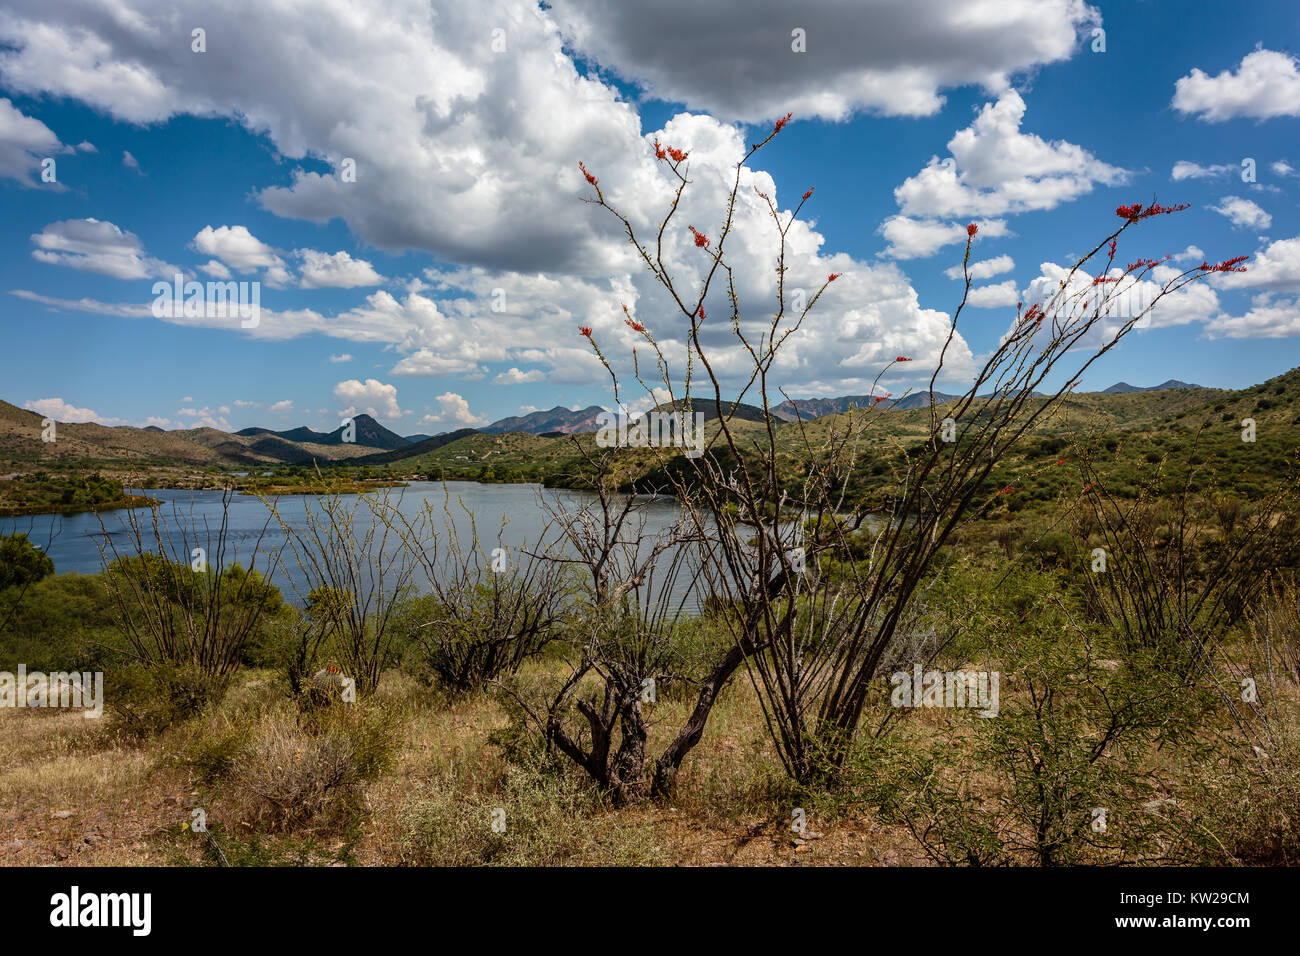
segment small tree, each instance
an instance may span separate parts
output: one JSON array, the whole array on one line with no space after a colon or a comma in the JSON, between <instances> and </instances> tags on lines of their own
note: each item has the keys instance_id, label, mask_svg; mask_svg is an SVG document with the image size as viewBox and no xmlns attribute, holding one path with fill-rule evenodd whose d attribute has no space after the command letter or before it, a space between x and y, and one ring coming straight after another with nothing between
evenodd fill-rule
<instances>
[{"instance_id":1,"label":"small tree","mask_svg":"<svg viewBox=\"0 0 1300 956\"><path fill-rule=\"evenodd\" d=\"M13 587L25 588L54 573L54 565L51 559L39 548L29 540L26 533L17 533L0 538L0 591Z\"/></svg>"},{"instance_id":2,"label":"small tree","mask_svg":"<svg viewBox=\"0 0 1300 956\"><path fill-rule=\"evenodd\" d=\"M35 584L54 573L55 568L53 562L43 550L30 541L26 532L0 537L0 592L6 592L6 607L0 614L0 631L5 630L16 614L28 590Z\"/></svg>"}]
</instances>

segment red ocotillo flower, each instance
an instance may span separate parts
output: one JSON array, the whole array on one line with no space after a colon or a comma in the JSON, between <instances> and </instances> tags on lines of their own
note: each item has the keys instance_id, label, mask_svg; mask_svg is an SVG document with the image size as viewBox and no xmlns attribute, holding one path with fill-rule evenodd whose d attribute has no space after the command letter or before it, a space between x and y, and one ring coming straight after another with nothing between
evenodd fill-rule
<instances>
[{"instance_id":1,"label":"red ocotillo flower","mask_svg":"<svg viewBox=\"0 0 1300 956\"><path fill-rule=\"evenodd\" d=\"M838 273L832 273L828 275L827 281L832 282L836 280L842 274Z\"/></svg>"},{"instance_id":2,"label":"red ocotillo flower","mask_svg":"<svg viewBox=\"0 0 1300 956\"><path fill-rule=\"evenodd\" d=\"M1191 206L1187 203L1170 206L1161 206L1158 204L1151 205L1141 212L1140 217L1144 219L1157 215L1166 214L1184 210Z\"/></svg>"},{"instance_id":3,"label":"red ocotillo flower","mask_svg":"<svg viewBox=\"0 0 1300 956\"><path fill-rule=\"evenodd\" d=\"M1158 204L1153 204L1144 209L1140 203L1118 206L1115 212L1117 216L1133 221L1149 218L1156 215L1167 214L1183 210L1189 208L1189 204L1180 204L1172 206L1162 206Z\"/></svg>"},{"instance_id":4,"label":"red ocotillo flower","mask_svg":"<svg viewBox=\"0 0 1300 956\"><path fill-rule=\"evenodd\" d=\"M1085 493L1092 489L1095 483L1093 482L1088 482L1082 490L1082 493Z\"/></svg>"},{"instance_id":5,"label":"red ocotillo flower","mask_svg":"<svg viewBox=\"0 0 1300 956\"><path fill-rule=\"evenodd\" d=\"M973 223L969 223L967 227L967 233L968 237L973 238L977 234L978 228L977 224Z\"/></svg>"},{"instance_id":6,"label":"red ocotillo flower","mask_svg":"<svg viewBox=\"0 0 1300 956\"><path fill-rule=\"evenodd\" d=\"M1115 257L1117 248L1117 239L1112 239L1109 245L1109 256L1112 260Z\"/></svg>"},{"instance_id":7,"label":"red ocotillo flower","mask_svg":"<svg viewBox=\"0 0 1300 956\"><path fill-rule=\"evenodd\" d=\"M811 187L801 196L802 200L806 200L810 198L814 191L815 187Z\"/></svg>"},{"instance_id":8,"label":"red ocotillo flower","mask_svg":"<svg viewBox=\"0 0 1300 956\"><path fill-rule=\"evenodd\" d=\"M697 314L698 318L702 320L708 317L707 316L701 304L697 310Z\"/></svg>"},{"instance_id":9,"label":"red ocotillo flower","mask_svg":"<svg viewBox=\"0 0 1300 956\"><path fill-rule=\"evenodd\" d=\"M633 318L629 309L625 303L620 305L626 317L624 323L637 332L645 332L644 326Z\"/></svg>"},{"instance_id":10,"label":"red ocotillo flower","mask_svg":"<svg viewBox=\"0 0 1300 956\"><path fill-rule=\"evenodd\" d=\"M659 161L665 159L667 154L666 150L660 143L656 136L656 138L653 143L653 147L655 151L656 157Z\"/></svg>"},{"instance_id":11,"label":"red ocotillo flower","mask_svg":"<svg viewBox=\"0 0 1300 956\"><path fill-rule=\"evenodd\" d=\"M670 146L668 149L668 155L674 162L679 163L687 159L688 153L676 148Z\"/></svg>"},{"instance_id":12,"label":"red ocotillo flower","mask_svg":"<svg viewBox=\"0 0 1300 956\"><path fill-rule=\"evenodd\" d=\"M579 161L578 165L586 179L591 185L595 186L598 182L597 178L590 174L582 161Z\"/></svg>"},{"instance_id":13,"label":"red ocotillo flower","mask_svg":"<svg viewBox=\"0 0 1300 956\"><path fill-rule=\"evenodd\" d=\"M706 247L710 244L710 240L702 233L698 231L692 226L688 226L694 237L694 244L698 247Z\"/></svg>"},{"instance_id":14,"label":"red ocotillo flower","mask_svg":"<svg viewBox=\"0 0 1300 956\"><path fill-rule=\"evenodd\" d=\"M897 356L895 360L897 362L909 362L913 360L909 357L903 356Z\"/></svg>"},{"instance_id":15,"label":"red ocotillo flower","mask_svg":"<svg viewBox=\"0 0 1300 956\"><path fill-rule=\"evenodd\" d=\"M1240 263L1245 261L1250 257L1242 255L1219 263L1213 266L1203 262L1200 267L1201 271L1216 272L1246 272L1246 267L1239 267Z\"/></svg>"},{"instance_id":16,"label":"red ocotillo flower","mask_svg":"<svg viewBox=\"0 0 1300 956\"><path fill-rule=\"evenodd\" d=\"M1009 485L999 491L995 497L1004 495L1010 493L1014 491L1014 486Z\"/></svg>"},{"instance_id":17,"label":"red ocotillo flower","mask_svg":"<svg viewBox=\"0 0 1300 956\"><path fill-rule=\"evenodd\" d=\"M1060 465L1068 462L1069 458L1061 458L1056 461L1056 465Z\"/></svg>"},{"instance_id":18,"label":"red ocotillo flower","mask_svg":"<svg viewBox=\"0 0 1300 956\"><path fill-rule=\"evenodd\" d=\"M592 335L592 328L588 326L580 326L578 330L581 336L590 338Z\"/></svg>"},{"instance_id":19,"label":"red ocotillo flower","mask_svg":"<svg viewBox=\"0 0 1300 956\"><path fill-rule=\"evenodd\" d=\"M793 114L788 112L785 116L779 119L776 123L773 132L778 134L790 120Z\"/></svg>"}]
</instances>

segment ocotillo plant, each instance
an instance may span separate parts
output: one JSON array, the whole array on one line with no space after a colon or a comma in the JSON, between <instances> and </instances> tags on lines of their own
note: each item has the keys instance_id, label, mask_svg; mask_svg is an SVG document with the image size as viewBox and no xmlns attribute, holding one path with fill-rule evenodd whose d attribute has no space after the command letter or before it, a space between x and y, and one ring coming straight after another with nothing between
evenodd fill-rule
<instances>
[{"instance_id":1,"label":"ocotillo plant","mask_svg":"<svg viewBox=\"0 0 1300 956\"><path fill-rule=\"evenodd\" d=\"M643 240L631 218L611 205L593 172L579 164L595 194L589 201L616 216L640 259L662 287L685 342L684 355L668 355L647 326L628 311L627 324L645 339L658 369L656 385L676 408L713 407L719 422L702 456L669 463L666 449L663 472L696 529L702 580L733 630L734 646L720 658L689 719L656 762L654 790L669 788L685 755L700 739L718 690L746 662L760 693L773 739L789 774L800 780L837 773L861 720L871 685L924 585L933 578L935 555L967 518L1011 489L990 487L990 475L1027 432L1049 417L1086 371L1172 293L1211 273L1242 270L1240 257L1153 281L1164 260L1140 258L1121 269L1116 263L1120 238L1141 221L1187 207L1132 204L1116 209L1121 224L1079 259L1048 301L1018 306L1011 326L960 397L944 406L933 397L971 287L969 259L978 224L969 224L963 266L966 288L930 377L930 435L918 448L897 449L865 443L881 416L879 401L816 433L799 422L796 442L782 442L772 410L778 354L839 275L832 272L803 303L787 288L787 233L813 192L808 190L789 214L761 191L779 239L775 261L775 306L764 319L749 318L740 301L727 243L734 230L737 199L750 159L785 128L789 114L739 162L720 224L711 234L675 219L689 184L687 153L655 143L656 154L676 181L673 199L653 238ZM883 459L894 472L892 490L879 500L853 493L868 467ZM694 282L674 274L673 237L688 244L702 259ZM758 432L737 427L735 403L748 399L760 407L765 418ZM724 372L717 338L728 330L747 367ZM726 324L710 322L704 305L716 285L730 303ZM616 400L621 400L618 375L587 326L581 328L611 376ZM1136 289L1148 293L1140 308L1127 308ZM889 367L911 359L902 355L877 371L876 383ZM649 391L653 386L634 364L636 379Z\"/></svg>"}]
</instances>

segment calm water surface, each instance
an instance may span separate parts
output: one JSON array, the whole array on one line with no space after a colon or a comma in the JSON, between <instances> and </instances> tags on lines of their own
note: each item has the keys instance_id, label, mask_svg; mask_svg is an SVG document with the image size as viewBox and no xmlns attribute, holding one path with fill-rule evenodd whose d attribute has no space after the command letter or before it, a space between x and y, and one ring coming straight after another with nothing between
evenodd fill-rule
<instances>
[{"instance_id":1,"label":"calm water surface","mask_svg":"<svg viewBox=\"0 0 1300 956\"><path fill-rule=\"evenodd\" d=\"M454 533L465 548L472 544L471 514L484 550L503 545L513 557L519 547L535 547L551 517L543 503L548 500L557 511L573 513L597 501L594 495L563 489L545 489L535 484L482 484L471 482L410 482L407 487L390 489L388 502L414 523L430 504L434 525L442 537ZM98 573L103 567L102 547L112 560L112 545L123 555L133 551L124 511L67 515L47 514L0 519L0 536L23 531L52 558L57 572ZM225 561L266 569L270 554L286 546L286 534L262 501L252 495L236 495L230 500ZM212 561L222 518L222 491L148 490L146 494L163 502L159 511L179 546L182 528L189 532L193 545L207 547ZM285 558L270 574L288 601L300 604L306 581L286 548ZM670 498L644 501L644 532L649 537L672 526L678 509ZM278 498L279 513L292 528L305 526L308 506L318 513L322 502L319 496L290 495ZM356 536L360 539L374 521L371 511L353 495L341 495L349 511L356 508ZM135 509L149 542L151 531L148 509ZM672 594L679 599L688 588L685 573Z\"/></svg>"}]
</instances>

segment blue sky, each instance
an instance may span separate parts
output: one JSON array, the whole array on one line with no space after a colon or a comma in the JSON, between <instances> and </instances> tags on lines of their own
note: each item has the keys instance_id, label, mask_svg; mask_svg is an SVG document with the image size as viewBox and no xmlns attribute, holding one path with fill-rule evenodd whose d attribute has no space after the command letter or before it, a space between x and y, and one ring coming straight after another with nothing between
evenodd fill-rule
<instances>
[{"instance_id":1,"label":"blue sky","mask_svg":"<svg viewBox=\"0 0 1300 956\"><path fill-rule=\"evenodd\" d=\"M383 0L359 15L343 2L234 4L218 14L199 4L122 3L111 14L88 2L20 3L0 20L0 285L5 347L0 352L0 398L68 422L336 428L342 415L366 410L403 434L446 431L540 408L612 403L608 382L575 329L586 324L625 375L634 338L622 325L624 303L670 347L681 328L603 211L585 204L579 158L637 223L649 227L663 214L669 181L649 146L654 134L691 152L692 191L682 216L714 235L735 155L788 109L796 118L752 164L783 211L816 186L794 235L793 282L813 286L830 271L843 273L780 372L791 396L863 393L888 357L913 353L914 365L882 382L897 394L926 378L962 284L947 275L963 245L925 242L934 231L981 223L971 261L992 262L981 300L959 322L964 350L942 381L951 391L1008 328L1016 307L1115 227L1115 206L1133 202L1191 203L1185 213L1149 220L1126 234L1119 260L1172 255L1182 267L1248 253L1250 273L1218 278L1157 314L1084 376L1083 390L1174 379L1243 388L1300 365L1300 29L1291 3L1182 3L976 2L813 4L795 14L779 3L667 3L653 19L577 0L534 6ZM262 324L250 331L222 316L179 323L152 315L152 285L180 268L189 278L260 282ZM742 305L754 316L769 310L771 224L754 208L736 221ZM682 220L672 249L686 276L696 267ZM338 175L345 158L356 160L356 183ZM41 182L44 159L55 160L56 182ZM805 30L805 52L791 50L793 30ZM204 51L193 50L192 26L204 29ZM1255 182L1242 181L1242 161L1253 159Z\"/></svg>"}]
</instances>

